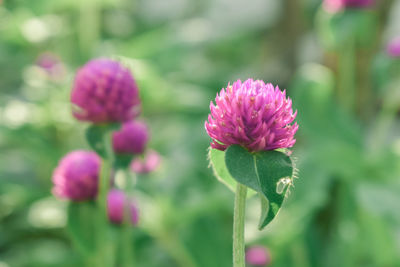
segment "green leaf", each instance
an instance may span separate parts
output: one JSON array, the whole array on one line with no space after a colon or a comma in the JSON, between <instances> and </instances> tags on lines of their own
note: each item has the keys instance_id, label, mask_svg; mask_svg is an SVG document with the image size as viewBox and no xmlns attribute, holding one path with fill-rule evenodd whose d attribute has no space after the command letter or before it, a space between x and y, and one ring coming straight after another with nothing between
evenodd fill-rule
<instances>
[{"instance_id":1,"label":"green leaf","mask_svg":"<svg viewBox=\"0 0 400 267\"><path fill-rule=\"evenodd\" d=\"M115 157L115 162L114 167L117 169L124 169L128 168L134 156L135 155L125 154L116 154Z\"/></svg>"},{"instance_id":2,"label":"green leaf","mask_svg":"<svg viewBox=\"0 0 400 267\"><path fill-rule=\"evenodd\" d=\"M263 214L258 228L262 229L273 220L279 211L285 197L288 186L292 181L293 165L289 156L281 152L275 151L263 151L255 154L255 163L261 191L268 200L268 214ZM278 192L278 184L282 182L280 192ZM264 208L262 212L266 212Z\"/></svg>"},{"instance_id":3,"label":"green leaf","mask_svg":"<svg viewBox=\"0 0 400 267\"><path fill-rule=\"evenodd\" d=\"M229 172L236 181L249 187L257 191L261 189L258 180L253 154L249 153L246 149L238 145L232 145L226 150L225 159L226 166Z\"/></svg>"},{"instance_id":4,"label":"green leaf","mask_svg":"<svg viewBox=\"0 0 400 267\"><path fill-rule=\"evenodd\" d=\"M218 180L220 182L228 187L232 192L236 192L236 184L237 184L236 180L232 177L227 168L225 162L225 153L226 152L215 149L210 148L209 151L209 160L214 174ZM253 190L249 188L247 195L248 198L252 197L252 196L257 193Z\"/></svg>"},{"instance_id":5,"label":"green leaf","mask_svg":"<svg viewBox=\"0 0 400 267\"><path fill-rule=\"evenodd\" d=\"M210 164L213 170L214 174L219 181L224 184L231 190L235 193L236 187L236 183L235 179L231 176L224 162L225 153L226 152L215 149L211 149L210 147L209 152L209 156Z\"/></svg>"},{"instance_id":6,"label":"green leaf","mask_svg":"<svg viewBox=\"0 0 400 267\"><path fill-rule=\"evenodd\" d=\"M95 250L95 229L94 225L96 225L97 212L95 203L92 201L88 201L86 202L73 202L69 203L68 210L68 214L67 229L71 237L73 242L77 248L82 254L87 255L92 254Z\"/></svg>"},{"instance_id":7,"label":"green leaf","mask_svg":"<svg viewBox=\"0 0 400 267\"><path fill-rule=\"evenodd\" d=\"M260 193L262 211L259 226L260 230L270 223L276 216L282 205L289 185L292 181L293 169L293 164L290 158L287 154L280 151L265 151L254 153L250 153L244 148L238 145L232 145L225 151L225 161L227 170L233 179L251 188Z\"/></svg>"},{"instance_id":8,"label":"green leaf","mask_svg":"<svg viewBox=\"0 0 400 267\"><path fill-rule=\"evenodd\" d=\"M106 135L113 131L117 130L120 128L120 124L94 124L90 126L89 126L86 131L86 138L91 148L99 155L104 158L106 157L106 149L104 140L105 136Z\"/></svg>"}]
</instances>

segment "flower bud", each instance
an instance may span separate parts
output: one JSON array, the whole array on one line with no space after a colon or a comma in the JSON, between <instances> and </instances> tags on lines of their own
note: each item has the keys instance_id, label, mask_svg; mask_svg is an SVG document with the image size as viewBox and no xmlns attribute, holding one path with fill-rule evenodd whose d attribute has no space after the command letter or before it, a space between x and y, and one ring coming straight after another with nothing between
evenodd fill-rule
<instances>
[{"instance_id":1,"label":"flower bud","mask_svg":"<svg viewBox=\"0 0 400 267\"><path fill-rule=\"evenodd\" d=\"M343 9L350 8L356 9L359 8L367 8L375 4L375 0L325 0L323 4L325 9L332 12L336 12Z\"/></svg>"},{"instance_id":2,"label":"flower bud","mask_svg":"<svg viewBox=\"0 0 400 267\"><path fill-rule=\"evenodd\" d=\"M95 123L121 122L129 120L138 115L140 102L138 94L138 89L136 84L129 69L122 66L119 62L107 59L96 59L89 62L77 71L71 96L71 101L73 105L73 116L79 120L88 121Z\"/></svg>"},{"instance_id":3,"label":"flower bud","mask_svg":"<svg viewBox=\"0 0 400 267\"><path fill-rule=\"evenodd\" d=\"M155 151L151 150L146 154L144 159L138 157L134 159L131 163L131 168L133 172L141 174L145 174L149 173L153 171L160 165L161 159L160 155Z\"/></svg>"},{"instance_id":4,"label":"flower bud","mask_svg":"<svg viewBox=\"0 0 400 267\"><path fill-rule=\"evenodd\" d=\"M137 225L139 217L138 210L135 204L132 200L129 200L126 196L123 191L116 189L111 189L107 196L107 211L108 217L111 222L115 224L122 224L124 220L124 216L129 216L129 219L132 225Z\"/></svg>"},{"instance_id":5,"label":"flower bud","mask_svg":"<svg viewBox=\"0 0 400 267\"><path fill-rule=\"evenodd\" d=\"M266 266L270 264L271 260L270 254L266 247L259 246L254 246L250 248L246 251L246 253L245 257L247 263L253 266Z\"/></svg>"},{"instance_id":6,"label":"flower bud","mask_svg":"<svg viewBox=\"0 0 400 267\"><path fill-rule=\"evenodd\" d=\"M387 46L386 49L388 55L394 58L400 58L400 37L395 37L397 38L392 39Z\"/></svg>"},{"instance_id":7,"label":"flower bud","mask_svg":"<svg viewBox=\"0 0 400 267\"><path fill-rule=\"evenodd\" d=\"M119 131L116 131L113 135L113 148L116 154L142 154L146 147L149 137L148 130L146 124L142 122L138 121L130 121L124 123Z\"/></svg>"},{"instance_id":8,"label":"flower bud","mask_svg":"<svg viewBox=\"0 0 400 267\"><path fill-rule=\"evenodd\" d=\"M54 171L52 180L54 185L52 190L53 194L59 197L75 201L78 201L94 199L97 195L98 185L98 179L100 170L101 160L96 153L89 151L78 150L68 153L59 163L59 164Z\"/></svg>"}]
</instances>

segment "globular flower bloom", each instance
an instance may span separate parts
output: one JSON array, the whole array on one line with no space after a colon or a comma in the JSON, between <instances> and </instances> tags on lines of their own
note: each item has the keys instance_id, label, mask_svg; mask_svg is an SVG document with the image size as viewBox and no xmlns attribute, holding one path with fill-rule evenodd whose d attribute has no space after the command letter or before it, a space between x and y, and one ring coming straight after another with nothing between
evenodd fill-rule
<instances>
[{"instance_id":1,"label":"globular flower bloom","mask_svg":"<svg viewBox=\"0 0 400 267\"><path fill-rule=\"evenodd\" d=\"M375 0L325 0L324 3L324 8L329 11L334 12L344 9L349 8L354 8L352 9L361 8L367 8L375 4Z\"/></svg>"},{"instance_id":2,"label":"globular flower bloom","mask_svg":"<svg viewBox=\"0 0 400 267\"><path fill-rule=\"evenodd\" d=\"M98 184L98 179L100 170L101 160L97 154L90 151L78 150L69 153L62 159L54 171L52 180L54 185L52 190L53 194L59 197L75 201L79 201L93 199L97 196Z\"/></svg>"},{"instance_id":3,"label":"globular flower bloom","mask_svg":"<svg viewBox=\"0 0 400 267\"><path fill-rule=\"evenodd\" d=\"M73 105L73 114L78 120L89 121L95 123L102 123L127 121L138 115L140 103L137 86L129 69L122 66L119 62L107 59L96 59L89 62L77 71L71 96L71 101Z\"/></svg>"},{"instance_id":4,"label":"globular flower bloom","mask_svg":"<svg viewBox=\"0 0 400 267\"><path fill-rule=\"evenodd\" d=\"M161 159L160 155L155 151L151 150L147 154L144 159L139 158L135 158L131 163L131 169L136 173L142 174L146 174L151 172L153 171L160 165Z\"/></svg>"},{"instance_id":5,"label":"globular flower bloom","mask_svg":"<svg viewBox=\"0 0 400 267\"><path fill-rule=\"evenodd\" d=\"M145 123L138 121L134 121L132 120L123 124L120 130L113 133L113 147L114 151L118 154L142 154L146 147L149 137L148 129Z\"/></svg>"},{"instance_id":6,"label":"globular flower bloom","mask_svg":"<svg viewBox=\"0 0 400 267\"><path fill-rule=\"evenodd\" d=\"M387 54L392 57L400 57L400 37L397 37L390 41L386 48Z\"/></svg>"},{"instance_id":7,"label":"globular flower bloom","mask_svg":"<svg viewBox=\"0 0 400 267\"><path fill-rule=\"evenodd\" d=\"M108 217L111 222L115 224L122 224L124 220L124 215L129 216L130 221L132 225L137 225L139 217L139 213L135 203L127 198L123 191L116 189L111 189L107 196L107 211Z\"/></svg>"},{"instance_id":8,"label":"globular flower bloom","mask_svg":"<svg viewBox=\"0 0 400 267\"><path fill-rule=\"evenodd\" d=\"M260 80L255 80L249 79L243 83L239 80L232 85L228 85L226 89L223 88L217 96L215 101L216 105L212 102L210 104L211 113L205 123L205 127L207 132L212 139L211 147L217 149L224 151L228 146L237 144L247 148L250 152L292 147L296 141L293 137L298 129L298 123L292 124L296 116L297 111L293 113L291 99L286 97L286 92L281 90L269 83L267 84Z\"/></svg>"},{"instance_id":9,"label":"globular flower bloom","mask_svg":"<svg viewBox=\"0 0 400 267\"><path fill-rule=\"evenodd\" d=\"M245 257L247 263L253 266L266 266L270 264L271 263L271 259L269 251L265 247L259 246L254 246L250 248L246 251L246 253Z\"/></svg>"}]
</instances>

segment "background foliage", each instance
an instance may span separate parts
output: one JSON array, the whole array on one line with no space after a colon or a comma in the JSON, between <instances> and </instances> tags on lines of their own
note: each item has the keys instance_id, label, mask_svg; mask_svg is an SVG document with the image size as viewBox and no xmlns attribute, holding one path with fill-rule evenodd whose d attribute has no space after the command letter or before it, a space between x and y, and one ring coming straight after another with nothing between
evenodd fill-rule
<instances>
[{"instance_id":1,"label":"background foliage","mask_svg":"<svg viewBox=\"0 0 400 267\"><path fill-rule=\"evenodd\" d=\"M384 46L392 36L400 35L400 1L381 0L375 9L367 13L372 20L361 21L361 34L369 45L360 45L355 56L357 81L354 108L348 108L345 100L352 96L350 92L340 93L340 72L353 62L340 64L340 50L331 43L342 44L347 37L346 32L332 33L337 26L324 23L329 15L320 10L320 0L206 0L56 0L0 0L0 266L82 266L82 258L72 246L66 230L66 203L51 196L51 174L59 159L70 150L89 147L84 140L85 125L75 122L70 113L69 94L75 70L89 59L104 56L118 56L129 59L138 83L143 104L143 116L151 128L151 146L163 156L162 168L146 177L140 177L136 192L142 220L135 232L135 256L138 266L231 266L231 242L233 194L214 178L207 161L209 139L204 129L209 102L222 87L236 79L259 78L287 89L299 112L298 142L294 149L299 175L294 188L275 221L263 231L257 231L259 203L252 198L248 200L246 237L248 245L263 244L271 250L272 266L400 266L400 127L398 113L400 105L400 65L384 53ZM39 55L49 51L61 58L62 66L56 75L50 75L36 64Z\"/></svg>"}]
</instances>

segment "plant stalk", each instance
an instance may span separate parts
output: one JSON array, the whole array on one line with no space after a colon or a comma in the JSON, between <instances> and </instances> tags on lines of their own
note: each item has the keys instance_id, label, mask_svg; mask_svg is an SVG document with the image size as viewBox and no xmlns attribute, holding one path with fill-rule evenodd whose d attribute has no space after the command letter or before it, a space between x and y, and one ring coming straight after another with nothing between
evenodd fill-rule
<instances>
[{"instance_id":1,"label":"plant stalk","mask_svg":"<svg viewBox=\"0 0 400 267\"><path fill-rule=\"evenodd\" d=\"M244 237L245 215L246 198L247 190L247 186L237 183L235 198L234 211L233 234L233 267L245 267L245 248Z\"/></svg>"},{"instance_id":2,"label":"plant stalk","mask_svg":"<svg viewBox=\"0 0 400 267\"><path fill-rule=\"evenodd\" d=\"M108 242L110 238L108 229L107 206L107 194L109 190L110 184L113 156L111 138L111 132L104 133L103 142L105 148L106 154L105 159L102 159L101 170L99 180L98 196L97 201L99 213L99 219L97 223L99 227L97 235L97 250L99 262L99 266L114 266L114 250L111 246L112 246L112 242Z\"/></svg>"}]
</instances>

